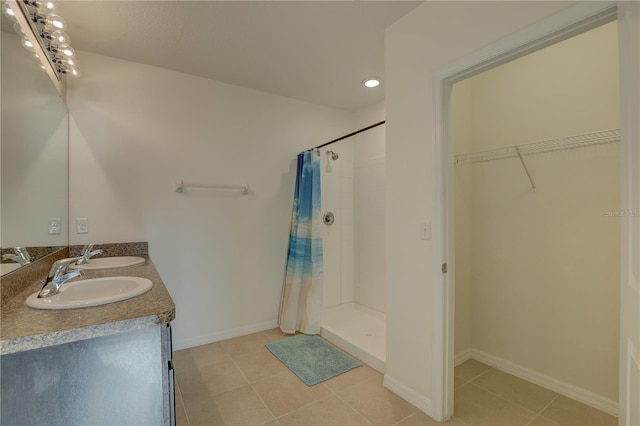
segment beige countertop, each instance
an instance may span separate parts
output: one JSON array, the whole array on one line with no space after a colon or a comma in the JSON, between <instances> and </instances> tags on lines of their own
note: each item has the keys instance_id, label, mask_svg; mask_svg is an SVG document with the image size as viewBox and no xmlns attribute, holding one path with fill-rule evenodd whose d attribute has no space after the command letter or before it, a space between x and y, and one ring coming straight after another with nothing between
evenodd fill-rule
<instances>
[{"instance_id":1,"label":"beige countertop","mask_svg":"<svg viewBox=\"0 0 640 426\"><path fill-rule=\"evenodd\" d=\"M144 264L123 268L107 270L85 271L84 279L112 276L134 276L148 278L153 282L153 287L147 292L139 296L126 300L99 306L75 309L59 310L42 310L28 307L25 302L27 296L40 290L41 286L37 279L31 279L25 288L10 297L3 297L0 318L0 351L1 355L96 337L168 323L175 318L175 306L156 269L147 255L138 255L147 259Z\"/></svg>"}]
</instances>

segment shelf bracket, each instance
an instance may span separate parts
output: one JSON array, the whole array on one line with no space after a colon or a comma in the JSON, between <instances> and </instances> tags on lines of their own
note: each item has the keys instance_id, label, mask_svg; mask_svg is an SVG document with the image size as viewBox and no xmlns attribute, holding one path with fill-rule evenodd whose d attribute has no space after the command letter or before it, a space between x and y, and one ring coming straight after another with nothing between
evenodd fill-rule
<instances>
[{"instance_id":1,"label":"shelf bracket","mask_svg":"<svg viewBox=\"0 0 640 426\"><path fill-rule=\"evenodd\" d=\"M532 192L536 192L536 188L535 183L528 169L521 152L518 146L514 146L517 155L520 160L525 172L526 172L527 176L530 181L531 185L531 190Z\"/></svg>"}]
</instances>

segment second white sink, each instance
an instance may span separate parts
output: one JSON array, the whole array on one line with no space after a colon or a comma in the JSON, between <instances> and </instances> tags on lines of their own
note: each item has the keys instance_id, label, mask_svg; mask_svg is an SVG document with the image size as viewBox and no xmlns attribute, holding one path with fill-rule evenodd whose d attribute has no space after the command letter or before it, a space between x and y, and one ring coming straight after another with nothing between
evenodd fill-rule
<instances>
[{"instance_id":1,"label":"second white sink","mask_svg":"<svg viewBox=\"0 0 640 426\"><path fill-rule=\"evenodd\" d=\"M89 263L81 265L72 264L68 269L96 270L105 269L112 269L132 266L144 263L146 259L136 256L117 256L113 257L108 257L92 258Z\"/></svg>"},{"instance_id":2,"label":"second white sink","mask_svg":"<svg viewBox=\"0 0 640 426\"><path fill-rule=\"evenodd\" d=\"M146 292L152 288L153 284L149 279L139 277L122 276L118 277L108 277L74 281L68 282L62 285L58 294L45 298L37 298L38 292L34 293L27 298L26 302L28 306L39 309L70 309L101 305L121 301L137 296Z\"/></svg>"}]
</instances>

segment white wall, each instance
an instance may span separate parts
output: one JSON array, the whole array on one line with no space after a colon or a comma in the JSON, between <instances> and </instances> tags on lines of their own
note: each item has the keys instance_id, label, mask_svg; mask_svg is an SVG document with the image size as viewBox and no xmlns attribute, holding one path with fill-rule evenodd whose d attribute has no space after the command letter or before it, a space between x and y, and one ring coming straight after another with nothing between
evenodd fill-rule
<instances>
[{"instance_id":1,"label":"white wall","mask_svg":"<svg viewBox=\"0 0 640 426\"><path fill-rule=\"evenodd\" d=\"M78 52L83 74L71 83L67 93L70 116L70 198L71 244L134 241L149 241L151 256L176 304L174 335L176 348L195 345L275 325L284 273L295 178L295 159L299 152L350 131L352 117L349 113L175 72L85 52ZM176 178L195 183L230 184L249 183L249 196L229 193L200 191L178 194L173 190ZM89 235L75 234L76 217L88 217Z\"/></svg>"},{"instance_id":2,"label":"white wall","mask_svg":"<svg viewBox=\"0 0 640 426\"><path fill-rule=\"evenodd\" d=\"M456 313L468 309L466 321L456 321L456 330L471 331L473 348L570 385L592 392L615 403L618 397L619 275L620 220L604 215L605 210L615 210L620 203L619 178L619 144L527 156L526 161L538 187L536 194L528 191L529 183L519 161L514 159L475 164L461 163L456 166L456 174L471 173L473 185L460 180L455 188L468 196L456 209L456 218L472 213L472 232L463 228L455 241L472 241L472 252L457 251L456 263L465 266L472 264L471 304L456 300ZM619 128L617 23L613 22L476 76L463 83L472 89L465 94L472 111L465 124L454 114L454 125L472 126L469 152L595 131ZM456 346L456 354L466 348ZM456 266L456 291L459 276ZM458 91L457 101L464 102Z\"/></svg>"},{"instance_id":3,"label":"white wall","mask_svg":"<svg viewBox=\"0 0 640 426\"><path fill-rule=\"evenodd\" d=\"M563 2L428 2L414 10L387 29L385 38L386 118L386 159L387 163L386 204L387 306L387 360L386 379L399 387L424 409L428 409L433 393L431 372L432 362L433 294L436 274L441 264L434 264L432 242L420 240L420 223L431 220L434 213L434 195L432 191L434 177L432 80L434 72L458 59L570 6Z\"/></svg>"}]
</instances>

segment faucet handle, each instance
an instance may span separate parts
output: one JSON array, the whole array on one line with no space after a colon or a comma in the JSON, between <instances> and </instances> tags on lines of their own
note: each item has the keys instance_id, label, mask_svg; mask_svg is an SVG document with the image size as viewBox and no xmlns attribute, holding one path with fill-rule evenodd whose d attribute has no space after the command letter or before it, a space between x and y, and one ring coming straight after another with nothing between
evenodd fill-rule
<instances>
[{"instance_id":1,"label":"faucet handle","mask_svg":"<svg viewBox=\"0 0 640 426\"><path fill-rule=\"evenodd\" d=\"M14 247L13 251L16 254L6 254L2 255L2 259L9 260L13 260L21 265L25 265L30 263L32 259L28 252L26 248L22 247Z\"/></svg>"},{"instance_id":2,"label":"faucet handle","mask_svg":"<svg viewBox=\"0 0 640 426\"><path fill-rule=\"evenodd\" d=\"M25 247L15 247L14 250L15 253L26 262L29 263L32 259L30 255Z\"/></svg>"},{"instance_id":3,"label":"faucet handle","mask_svg":"<svg viewBox=\"0 0 640 426\"><path fill-rule=\"evenodd\" d=\"M94 248L96 246L101 244L91 243L90 244L84 245L84 246L81 253L84 255L87 253L91 252Z\"/></svg>"},{"instance_id":4,"label":"faucet handle","mask_svg":"<svg viewBox=\"0 0 640 426\"><path fill-rule=\"evenodd\" d=\"M50 279L58 277L65 273L69 265L70 265L83 258L81 255L80 257L61 259L53 263L48 276Z\"/></svg>"},{"instance_id":5,"label":"faucet handle","mask_svg":"<svg viewBox=\"0 0 640 426\"><path fill-rule=\"evenodd\" d=\"M81 265L88 264L93 256L103 254L103 250L99 249L93 250L94 246L98 245L99 244L95 244L91 244L85 245L82 251L80 258L81 259L77 261L76 265Z\"/></svg>"}]
</instances>

